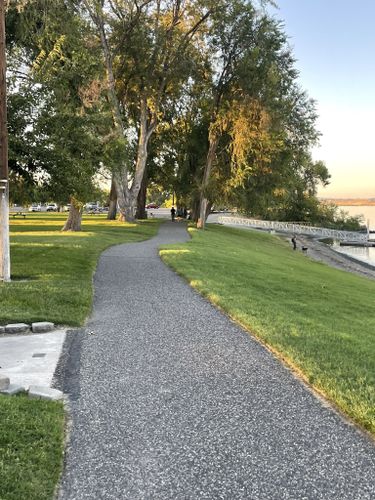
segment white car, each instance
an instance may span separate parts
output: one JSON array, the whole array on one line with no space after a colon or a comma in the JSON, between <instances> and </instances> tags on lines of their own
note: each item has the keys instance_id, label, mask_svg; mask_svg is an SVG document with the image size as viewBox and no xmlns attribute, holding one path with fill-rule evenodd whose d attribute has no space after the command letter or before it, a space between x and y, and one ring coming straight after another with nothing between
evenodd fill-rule
<instances>
[{"instance_id":1,"label":"white car","mask_svg":"<svg viewBox=\"0 0 375 500\"><path fill-rule=\"evenodd\" d=\"M86 208L87 213L92 214L101 212L101 209L98 204L94 202L90 202L85 205L85 210Z\"/></svg>"},{"instance_id":2,"label":"white car","mask_svg":"<svg viewBox=\"0 0 375 500\"><path fill-rule=\"evenodd\" d=\"M41 206L37 204L33 204L29 207L28 211L31 212L41 212Z\"/></svg>"},{"instance_id":3,"label":"white car","mask_svg":"<svg viewBox=\"0 0 375 500\"><path fill-rule=\"evenodd\" d=\"M52 212L50 211L56 212L58 208L56 203L52 203L47 205L46 210L48 212Z\"/></svg>"}]
</instances>

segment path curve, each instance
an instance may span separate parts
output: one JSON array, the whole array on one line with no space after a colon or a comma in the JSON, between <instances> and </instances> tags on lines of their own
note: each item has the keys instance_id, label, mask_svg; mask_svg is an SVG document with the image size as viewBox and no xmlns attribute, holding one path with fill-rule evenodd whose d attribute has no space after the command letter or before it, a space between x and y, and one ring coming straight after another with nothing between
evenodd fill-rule
<instances>
[{"instance_id":1,"label":"path curve","mask_svg":"<svg viewBox=\"0 0 375 500\"><path fill-rule=\"evenodd\" d=\"M212 306L161 262L157 249L160 244L188 240L184 224L170 222L161 226L158 236L145 242L112 247L102 254L95 277L95 297L92 317L85 328L68 336L65 355L66 363L61 372L60 384L70 397L72 425L59 498L63 500L117 500L256 499L367 500L375 498L375 448L372 441L318 399L257 341Z\"/></svg>"}]
</instances>

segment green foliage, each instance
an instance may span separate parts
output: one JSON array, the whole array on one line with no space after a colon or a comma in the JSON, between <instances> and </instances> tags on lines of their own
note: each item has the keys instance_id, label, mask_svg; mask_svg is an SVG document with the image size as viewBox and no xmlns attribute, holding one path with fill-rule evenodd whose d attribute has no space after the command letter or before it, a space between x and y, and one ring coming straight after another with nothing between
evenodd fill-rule
<instances>
[{"instance_id":1,"label":"green foliage","mask_svg":"<svg viewBox=\"0 0 375 500\"><path fill-rule=\"evenodd\" d=\"M132 180L136 178L134 191L142 179L141 159L148 155L147 178L167 192L175 192L179 203L192 207L196 206L202 194L212 203L229 204L249 213L295 220L318 219L316 192L319 183L328 184L329 175L324 163L312 161L309 150L317 141L315 104L299 86L294 58L282 26L259 8L259 2L196 0L185 2L117 2L36 0L11 7L7 16L8 45L10 76L10 161L14 201L30 200L35 196L32 184L37 181L43 185L49 197L66 203L70 196L85 202L93 197L95 173L102 168L112 171L124 191L124 199L132 198ZM210 171L202 182L210 143L215 145ZM110 91L109 68L114 71L113 97Z\"/></svg>"},{"instance_id":2,"label":"green foliage","mask_svg":"<svg viewBox=\"0 0 375 500\"><path fill-rule=\"evenodd\" d=\"M350 216L349 213L333 204L329 204L321 202L318 206L316 218L316 223L329 228L345 230L352 231L357 231L365 228L365 221L361 215L355 216Z\"/></svg>"},{"instance_id":3,"label":"green foliage","mask_svg":"<svg viewBox=\"0 0 375 500\"><path fill-rule=\"evenodd\" d=\"M179 244L166 247L161 250L162 258L198 290L266 343L274 348L295 367L302 371L310 383L325 394L345 412L363 426L375 434L375 355L373 337L375 318L368 312L372 310L375 282L313 261L301 253L292 251L290 243L271 235L260 232L230 229L211 225L206 232L191 231L193 239L186 244Z\"/></svg>"},{"instance_id":4,"label":"green foliage","mask_svg":"<svg viewBox=\"0 0 375 500\"><path fill-rule=\"evenodd\" d=\"M91 198L94 187L94 177L104 157L101 136L107 134L111 123L102 94L100 79L103 75L103 69L98 52L98 45L88 26L70 2L62 2L54 0L40 0L28 3L21 9L10 9L7 19L11 36L8 45L8 59L10 63L9 96L10 149L9 162L12 180L11 197L18 202L32 198L35 184L43 185L47 197L66 203L71 197L85 201ZM28 196L24 195L28 186Z\"/></svg>"},{"instance_id":5,"label":"green foliage","mask_svg":"<svg viewBox=\"0 0 375 500\"><path fill-rule=\"evenodd\" d=\"M162 205L170 198L171 194L170 192L166 191L160 186L154 183L151 183L148 188L147 191L147 195L146 202L149 203L155 203L160 206Z\"/></svg>"},{"instance_id":6,"label":"green foliage","mask_svg":"<svg viewBox=\"0 0 375 500\"><path fill-rule=\"evenodd\" d=\"M174 187L179 199L193 208L203 191L210 202L235 206L248 213L263 213L267 217L277 212L295 220L305 219L308 205L318 204L315 196L318 183L328 184L329 175L324 164L312 161L308 150L319 139L315 126L316 115L313 103L297 84L297 73L286 36L279 24L264 14L260 15L250 4L240 1L222 4L212 12L206 29L200 41L205 49L204 55L196 55L192 78L185 87L186 95L171 128L171 133L163 132L162 139L167 144L158 146L160 164L169 165ZM202 185L203 172L207 159L209 140L218 139L214 162L207 181Z\"/></svg>"},{"instance_id":7,"label":"green foliage","mask_svg":"<svg viewBox=\"0 0 375 500\"><path fill-rule=\"evenodd\" d=\"M35 135L35 128L38 123L39 114L38 107L38 101L43 98L43 93L39 90L27 85L22 86L16 79L11 79L9 83L8 104L9 157L10 187L10 202L22 204L33 201L33 197L37 178L42 179L42 172L46 171L50 165L52 160L51 151L45 148L41 142Z\"/></svg>"}]
</instances>

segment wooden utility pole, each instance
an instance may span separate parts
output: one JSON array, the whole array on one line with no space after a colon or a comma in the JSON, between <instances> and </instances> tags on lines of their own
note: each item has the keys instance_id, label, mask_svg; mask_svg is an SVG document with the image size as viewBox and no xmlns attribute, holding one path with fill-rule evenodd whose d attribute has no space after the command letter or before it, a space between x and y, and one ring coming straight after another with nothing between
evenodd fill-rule
<instances>
[{"instance_id":1,"label":"wooden utility pole","mask_svg":"<svg viewBox=\"0 0 375 500\"><path fill-rule=\"evenodd\" d=\"M5 281L10 281L10 256L9 233L9 200L8 173L8 144L7 121L6 86L6 50L5 27L5 0L0 0L0 280Z\"/></svg>"}]
</instances>

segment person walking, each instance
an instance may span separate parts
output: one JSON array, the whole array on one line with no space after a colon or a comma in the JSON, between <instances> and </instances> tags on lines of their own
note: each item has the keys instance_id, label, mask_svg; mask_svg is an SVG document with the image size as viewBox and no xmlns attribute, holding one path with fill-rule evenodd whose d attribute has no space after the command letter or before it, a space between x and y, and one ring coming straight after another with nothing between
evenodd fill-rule
<instances>
[{"instance_id":1,"label":"person walking","mask_svg":"<svg viewBox=\"0 0 375 500\"><path fill-rule=\"evenodd\" d=\"M174 206L172 206L171 211L171 218L173 222L175 219L176 210L175 210Z\"/></svg>"}]
</instances>

